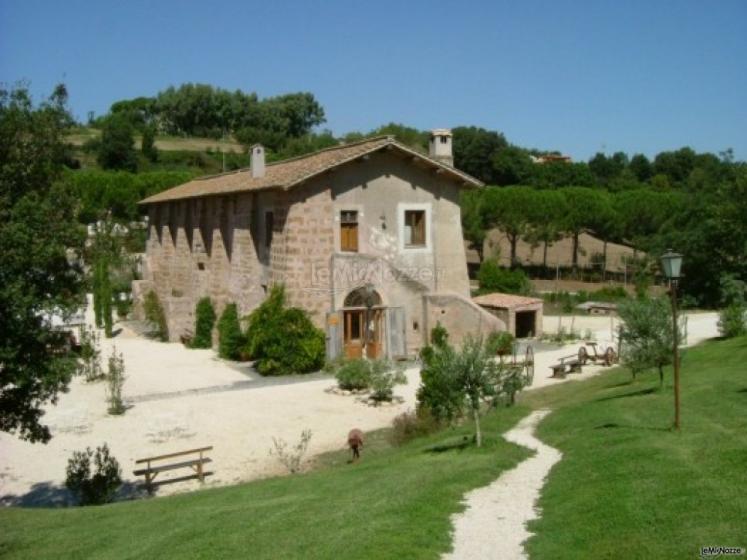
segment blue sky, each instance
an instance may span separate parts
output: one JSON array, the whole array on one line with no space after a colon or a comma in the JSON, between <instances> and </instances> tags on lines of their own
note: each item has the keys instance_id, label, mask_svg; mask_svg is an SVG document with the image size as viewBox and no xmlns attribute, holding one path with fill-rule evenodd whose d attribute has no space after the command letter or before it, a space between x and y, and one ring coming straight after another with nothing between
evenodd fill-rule
<instances>
[{"instance_id":1,"label":"blue sky","mask_svg":"<svg viewBox=\"0 0 747 560\"><path fill-rule=\"evenodd\" d=\"M312 91L327 110L327 127L336 133L369 129L392 120L424 128L474 124L503 132L509 140L521 146L560 150L582 160L599 151L656 152L688 145L702 152L733 148L738 159L747 160L747 2L742 0L545 2L357 1L258 2L250 1L77 1L0 0L0 82L28 80L35 95L47 94L59 80L68 84L73 112L83 120L90 109L101 115L114 100L152 94L168 86L190 81L257 92L261 97L296 91Z\"/></svg>"}]
</instances>

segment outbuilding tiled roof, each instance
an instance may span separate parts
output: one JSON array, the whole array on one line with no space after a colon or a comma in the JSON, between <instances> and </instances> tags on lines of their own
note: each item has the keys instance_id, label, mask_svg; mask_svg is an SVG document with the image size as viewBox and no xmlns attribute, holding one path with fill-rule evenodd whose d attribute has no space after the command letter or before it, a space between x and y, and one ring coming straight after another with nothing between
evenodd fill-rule
<instances>
[{"instance_id":1,"label":"outbuilding tiled roof","mask_svg":"<svg viewBox=\"0 0 747 560\"><path fill-rule=\"evenodd\" d=\"M481 306L500 308L513 308L544 303L542 299L521 296L512 294L498 293L491 293L474 297L473 302Z\"/></svg>"},{"instance_id":2,"label":"outbuilding tiled roof","mask_svg":"<svg viewBox=\"0 0 747 560\"><path fill-rule=\"evenodd\" d=\"M140 204L146 204L213 195L226 194L275 188L289 189L319 174L341 165L382 149L396 149L437 168L470 186L483 186L480 181L452 167L418 152L396 141L390 136L373 138L354 143L340 145L306 155L266 165L264 176L253 178L250 169L244 169L212 176L202 177L146 198Z\"/></svg>"}]
</instances>

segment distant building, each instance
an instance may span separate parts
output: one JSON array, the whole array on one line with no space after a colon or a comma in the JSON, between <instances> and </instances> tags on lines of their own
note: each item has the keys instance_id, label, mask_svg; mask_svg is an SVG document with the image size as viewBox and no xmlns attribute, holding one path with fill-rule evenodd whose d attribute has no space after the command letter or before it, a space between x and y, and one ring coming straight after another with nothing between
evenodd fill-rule
<instances>
[{"instance_id":1,"label":"distant building","mask_svg":"<svg viewBox=\"0 0 747 560\"><path fill-rule=\"evenodd\" d=\"M566 155L554 154L547 154L539 156L530 156L533 162L537 164L542 164L558 162L565 163L571 163L572 161L571 157Z\"/></svg>"}]
</instances>

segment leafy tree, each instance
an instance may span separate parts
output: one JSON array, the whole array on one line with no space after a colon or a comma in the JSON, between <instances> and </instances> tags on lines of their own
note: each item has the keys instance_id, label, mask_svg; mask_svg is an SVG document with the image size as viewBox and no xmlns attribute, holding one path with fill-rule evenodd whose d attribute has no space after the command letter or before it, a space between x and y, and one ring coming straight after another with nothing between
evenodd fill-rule
<instances>
[{"instance_id":1,"label":"leafy tree","mask_svg":"<svg viewBox=\"0 0 747 560\"><path fill-rule=\"evenodd\" d=\"M135 129L144 131L152 127L157 115L155 98L149 97L139 97L134 99L117 101L110 106L110 114L123 116Z\"/></svg>"},{"instance_id":2,"label":"leafy tree","mask_svg":"<svg viewBox=\"0 0 747 560\"><path fill-rule=\"evenodd\" d=\"M482 210L484 217L484 223L489 227L499 228L508 238L510 245L510 257L512 266L516 264L516 252L518 240L529 232L530 218L537 198L536 191L527 187L515 186L513 187L489 188L484 191L482 205Z\"/></svg>"},{"instance_id":3,"label":"leafy tree","mask_svg":"<svg viewBox=\"0 0 747 560\"><path fill-rule=\"evenodd\" d=\"M484 261L480 267L477 276L481 293L497 292L519 294L527 294L531 292L531 284L525 272L521 268L511 269L502 268L496 261L490 259Z\"/></svg>"},{"instance_id":4,"label":"leafy tree","mask_svg":"<svg viewBox=\"0 0 747 560\"><path fill-rule=\"evenodd\" d=\"M428 153L429 132L423 131L397 123L390 123L373 130L370 134L370 136L392 135L400 142L408 146L424 153Z\"/></svg>"},{"instance_id":5,"label":"leafy tree","mask_svg":"<svg viewBox=\"0 0 747 560\"><path fill-rule=\"evenodd\" d=\"M498 150L493 157L492 161L493 169L493 177L497 185L508 185L529 184L534 174L536 164L532 160L528 152L525 150L516 146L510 145Z\"/></svg>"},{"instance_id":6,"label":"leafy tree","mask_svg":"<svg viewBox=\"0 0 747 560\"><path fill-rule=\"evenodd\" d=\"M566 212L563 222L563 228L572 238L572 267L575 274L578 269L579 234L585 229L592 226L595 215L604 213L607 208L607 197L599 190L581 187L568 187L560 190L566 202Z\"/></svg>"},{"instance_id":7,"label":"leafy tree","mask_svg":"<svg viewBox=\"0 0 747 560\"><path fill-rule=\"evenodd\" d=\"M191 343L191 348L212 348L212 333L216 318L216 315L211 301L209 297L203 297L197 302L195 314L196 319L194 336Z\"/></svg>"},{"instance_id":8,"label":"leafy tree","mask_svg":"<svg viewBox=\"0 0 747 560\"><path fill-rule=\"evenodd\" d=\"M102 131L98 148L97 161L103 169L119 169L133 172L137 171L137 155L134 145L134 129L126 117L117 113L106 119Z\"/></svg>"},{"instance_id":9,"label":"leafy tree","mask_svg":"<svg viewBox=\"0 0 747 560\"><path fill-rule=\"evenodd\" d=\"M646 248L650 245L650 240L662 230L666 223L676 215L682 202L681 194L668 192L658 192L648 188L644 188L617 193L613 201L614 209L618 217L620 232L623 238L634 245Z\"/></svg>"},{"instance_id":10,"label":"leafy tree","mask_svg":"<svg viewBox=\"0 0 747 560\"><path fill-rule=\"evenodd\" d=\"M590 214L588 224L590 228L596 236L602 239L603 245L602 259L601 263L603 278L606 277L607 263L607 249L609 241L619 239L622 232L622 222L613 202L613 198L605 191L598 191L595 197L599 199L595 203L594 212Z\"/></svg>"},{"instance_id":11,"label":"leafy tree","mask_svg":"<svg viewBox=\"0 0 747 560\"><path fill-rule=\"evenodd\" d=\"M47 101L35 106L25 86L0 91L0 318L0 430L16 433L24 440L47 442L51 436L49 428L42 423L43 406L56 402L58 393L65 391L78 366L76 357L69 353L64 336L52 328L49 318L52 314L68 316L82 304L84 291L83 273L80 261L85 235L76 223L75 201L68 189L57 182L62 173L66 153L64 137L72 120L66 108L67 94L64 86L58 86Z\"/></svg>"},{"instance_id":12,"label":"leafy tree","mask_svg":"<svg viewBox=\"0 0 747 560\"><path fill-rule=\"evenodd\" d=\"M639 373L652 368L658 368L661 386L663 383L663 368L672 363L673 355L674 331L671 316L671 308L668 300L664 298L649 299L645 298L638 298L622 301L618 307L618 312L623 323L620 329L620 337L622 346L621 355L622 360L631 370L634 376ZM683 338L680 333L679 341Z\"/></svg>"},{"instance_id":13,"label":"leafy tree","mask_svg":"<svg viewBox=\"0 0 747 560\"><path fill-rule=\"evenodd\" d=\"M597 182L602 185L607 185L622 174L625 170L629 163L627 155L622 152L618 152L609 157L602 153L597 153L588 163L589 169L595 177Z\"/></svg>"},{"instance_id":14,"label":"leafy tree","mask_svg":"<svg viewBox=\"0 0 747 560\"><path fill-rule=\"evenodd\" d=\"M80 206L79 221L87 224L98 221L110 211L112 221L128 222L140 219L140 209L137 203L144 198L193 179L193 174L189 172L161 171L143 172L135 174L122 171L105 171L94 169L88 169L74 172L66 171L63 175L63 182L75 195Z\"/></svg>"},{"instance_id":15,"label":"leafy tree","mask_svg":"<svg viewBox=\"0 0 747 560\"><path fill-rule=\"evenodd\" d=\"M547 163L536 164L533 169L532 185L542 189L562 188L570 186L593 187L596 185L596 181L588 166L585 162L570 163L566 162L551 162Z\"/></svg>"},{"instance_id":16,"label":"leafy tree","mask_svg":"<svg viewBox=\"0 0 747 560\"><path fill-rule=\"evenodd\" d=\"M480 190L473 189L471 190L463 191L460 201L463 235L472 245L477 252L479 260L482 264L484 257L484 244L487 232L487 227L485 221L485 215L482 208L483 192Z\"/></svg>"},{"instance_id":17,"label":"leafy tree","mask_svg":"<svg viewBox=\"0 0 747 560\"><path fill-rule=\"evenodd\" d=\"M325 131L319 134L310 133L300 137L287 139L280 154L278 154L279 159L284 159L302 155L338 145L337 140L330 131Z\"/></svg>"},{"instance_id":18,"label":"leafy tree","mask_svg":"<svg viewBox=\"0 0 747 560\"><path fill-rule=\"evenodd\" d=\"M502 375L501 369L481 339L467 337L459 351L455 350L446 343L432 346L422 354L424 365L421 375L422 382L417 394L419 406L427 408L436 419L452 420L462 415L465 409L471 412L475 425L475 440L478 447L482 445L482 436L480 424L480 411L482 403L487 399L497 395Z\"/></svg>"},{"instance_id":19,"label":"leafy tree","mask_svg":"<svg viewBox=\"0 0 747 560\"><path fill-rule=\"evenodd\" d=\"M675 151L665 152L658 153L653 162L653 173L664 175L675 185L684 185L690 174L694 169L696 162L696 153L689 146Z\"/></svg>"},{"instance_id":20,"label":"leafy tree","mask_svg":"<svg viewBox=\"0 0 747 560\"><path fill-rule=\"evenodd\" d=\"M672 212L666 224L666 230L652 242L655 252L662 252L670 247L675 248L684 255L682 290L704 305L718 305L721 298L720 280L723 274L731 274L742 281L747 280L747 168L743 164L736 167L733 179L720 181L713 189L681 198L677 210Z\"/></svg>"},{"instance_id":21,"label":"leafy tree","mask_svg":"<svg viewBox=\"0 0 747 560\"><path fill-rule=\"evenodd\" d=\"M148 126L143 129L141 141L141 152L152 163L158 161L158 150L155 145L155 138L156 132L154 126Z\"/></svg>"},{"instance_id":22,"label":"leafy tree","mask_svg":"<svg viewBox=\"0 0 747 560\"><path fill-rule=\"evenodd\" d=\"M560 191L552 190L537 190L535 195L533 203L529 211L527 232L525 238L536 247L540 242L543 246L543 267L547 267L547 257L548 247L562 238L564 219L566 215L566 200Z\"/></svg>"},{"instance_id":23,"label":"leafy tree","mask_svg":"<svg viewBox=\"0 0 747 560\"><path fill-rule=\"evenodd\" d=\"M499 150L506 148L508 144L503 135L495 131L491 131L473 126L474 127L457 127L452 130L453 138L453 151L455 167L460 169L489 184L497 183L493 163L493 159Z\"/></svg>"},{"instance_id":24,"label":"leafy tree","mask_svg":"<svg viewBox=\"0 0 747 560\"><path fill-rule=\"evenodd\" d=\"M651 178L653 171L651 163L645 155L641 154L635 154L630 161L629 168L639 182L646 182Z\"/></svg>"}]
</instances>

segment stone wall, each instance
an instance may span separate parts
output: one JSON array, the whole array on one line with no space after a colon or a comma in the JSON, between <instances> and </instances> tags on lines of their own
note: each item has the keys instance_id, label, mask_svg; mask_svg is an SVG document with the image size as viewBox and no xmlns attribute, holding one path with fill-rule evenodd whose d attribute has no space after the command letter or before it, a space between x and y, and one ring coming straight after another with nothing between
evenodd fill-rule
<instances>
[{"instance_id":1,"label":"stone wall","mask_svg":"<svg viewBox=\"0 0 747 560\"><path fill-rule=\"evenodd\" d=\"M474 303L471 299L463 297L459 294L440 293L424 295L427 321L426 328L430 331L439 323L449 332L449 342L459 345L467 334L486 337L493 331L504 331L508 329L506 323Z\"/></svg>"},{"instance_id":2,"label":"stone wall","mask_svg":"<svg viewBox=\"0 0 747 560\"><path fill-rule=\"evenodd\" d=\"M142 299L151 288L155 290L166 313L171 340L179 340L180 336L194 331L194 311L199 298L210 297L218 315L228 302L238 303L240 314L247 314L265 298L260 279L261 270L251 229L252 197L246 193L238 196L208 197L163 203L151 206L149 210L149 228L143 279L134 290L136 316L142 315Z\"/></svg>"}]
</instances>

